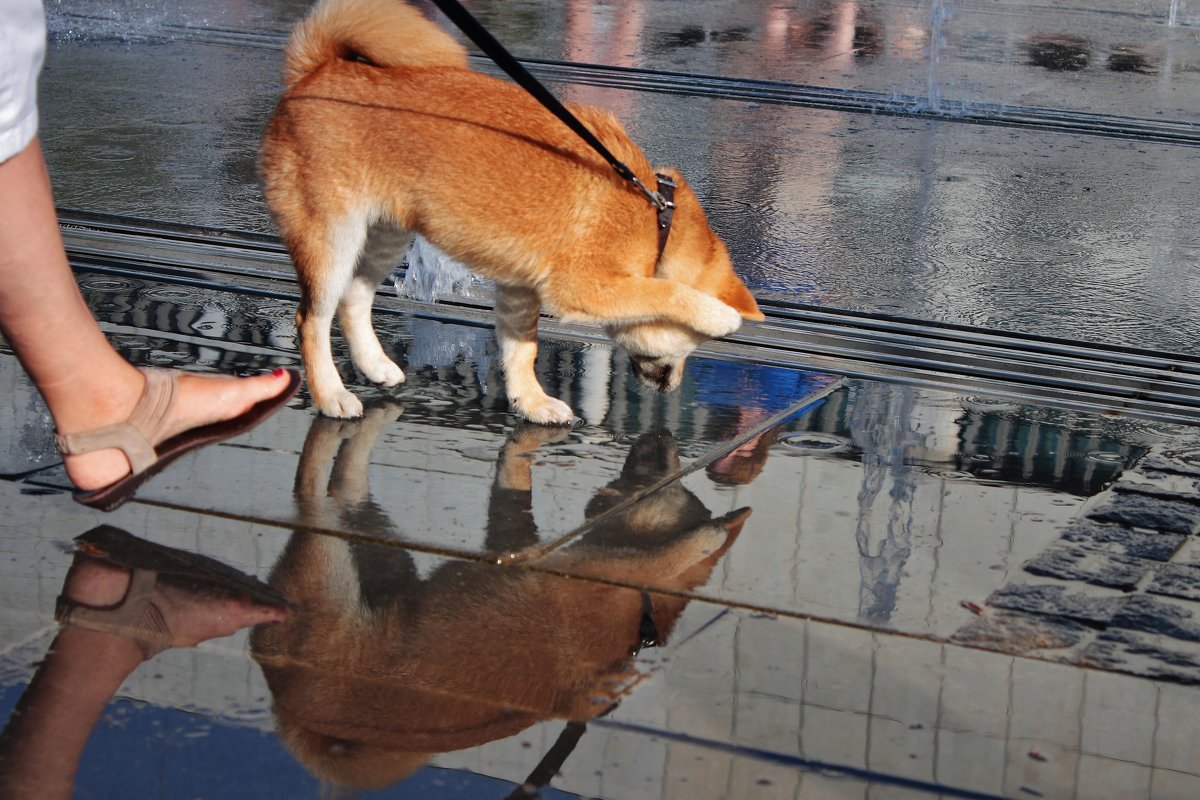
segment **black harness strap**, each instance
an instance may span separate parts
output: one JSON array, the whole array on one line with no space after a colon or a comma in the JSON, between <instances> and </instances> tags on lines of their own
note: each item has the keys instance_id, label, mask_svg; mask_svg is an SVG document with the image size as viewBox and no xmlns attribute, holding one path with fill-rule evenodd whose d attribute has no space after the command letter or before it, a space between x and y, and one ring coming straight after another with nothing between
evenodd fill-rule
<instances>
[{"instance_id":1,"label":"black harness strap","mask_svg":"<svg viewBox=\"0 0 1200 800\"><path fill-rule=\"evenodd\" d=\"M659 208L657 221L658 229L658 261L661 261L671 228L676 205L674 201L674 193L677 186L672 179L661 173L656 173L658 193L665 199L665 205Z\"/></svg>"},{"instance_id":2,"label":"black harness strap","mask_svg":"<svg viewBox=\"0 0 1200 800\"><path fill-rule=\"evenodd\" d=\"M675 184L661 174L656 175L658 182L657 190L650 190L633 172L628 166L616 158L606 146L543 85L456 0L431 0L435 5L473 42L517 83L580 137L610 164L617 174L634 185L659 212L659 256L661 256L670 227L671 213L674 207L673 194Z\"/></svg>"}]
</instances>

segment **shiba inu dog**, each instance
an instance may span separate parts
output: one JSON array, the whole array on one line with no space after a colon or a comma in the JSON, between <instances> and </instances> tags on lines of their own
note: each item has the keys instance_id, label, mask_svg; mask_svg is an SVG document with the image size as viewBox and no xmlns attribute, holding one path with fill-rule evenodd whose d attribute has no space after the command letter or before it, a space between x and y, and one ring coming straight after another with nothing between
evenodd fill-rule
<instances>
[{"instance_id":1,"label":"shiba inu dog","mask_svg":"<svg viewBox=\"0 0 1200 800\"><path fill-rule=\"evenodd\" d=\"M676 482L625 508L626 503L680 468L678 450L669 432L645 433L631 448L620 476L598 491L586 509L595 526L574 543L541 555L532 509L532 463L539 447L567 434L563 429L529 425L514 430L500 453L489 501L485 549L490 561L526 553L528 569L451 558L421 577L408 550L307 532L303 528L335 523L339 528L368 516L377 530L393 529L372 502L367 479L371 443L397 416L387 406L370 405L363 419L350 422L316 418L305 445L295 483L301 525L273 568L269 583L297 607L287 621L254 630L250 645L270 688L279 737L300 762L319 779L339 787L378 788L405 778L436 753L462 749L510 736L546 718L586 721L608 710L642 677L634 658L640 647L666 643L689 599L736 540L751 512L746 507L715 518L700 499Z\"/></svg>"},{"instance_id":2,"label":"shiba inu dog","mask_svg":"<svg viewBox=\"0 0 1200 800\"><path fill-rule=\"evenodd\" d=\"M302 297L297 315L303 359L314 404L327 417L357 417L363 404L343 384L331 356L330 327L336 313L358 369L372 382L390 387L404 381L404 372L386 355L371 325L373 293L417 234L496 285L497 332L510 406L529 422L564 425L574 418L570 406L545 394L534 373L538 316L542 309L565 320L598 323L628 354L640 381L664 392L678 387L685 357L705 339L729 335L745 320L764 319L754 299L733 270L725 244L711 231L696 195L675 169L659 170L677 184L674 219L660 256L657 218L652 205L575 134L520 87L467 69L467 51L420 12L395 0L323 0L293 32L285 52L285 90L264 135L259 161L265 196L297 271ZM655 186L654 171L614 116L577 104L571 111L648 186Z\"/></svg>"}]
</instances>

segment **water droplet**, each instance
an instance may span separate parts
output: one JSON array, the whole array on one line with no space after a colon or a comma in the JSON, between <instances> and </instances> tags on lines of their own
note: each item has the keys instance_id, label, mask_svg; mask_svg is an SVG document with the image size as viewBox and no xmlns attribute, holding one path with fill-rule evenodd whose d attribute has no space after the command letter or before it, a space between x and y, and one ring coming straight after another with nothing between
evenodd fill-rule
<instances>
[{"instance_id":1,"label":"water droplet","mask_svg":"<svg viewBox=\"0 0 1200 800\"><path fill-rule=\"evenodd\" d=\"M812 452L829 453L839 452L847 449L852 445L848 440L834 435L817 432L805 432L786 433L780 440L784 445L797 450Z\"/></svg>"}]
</instances>

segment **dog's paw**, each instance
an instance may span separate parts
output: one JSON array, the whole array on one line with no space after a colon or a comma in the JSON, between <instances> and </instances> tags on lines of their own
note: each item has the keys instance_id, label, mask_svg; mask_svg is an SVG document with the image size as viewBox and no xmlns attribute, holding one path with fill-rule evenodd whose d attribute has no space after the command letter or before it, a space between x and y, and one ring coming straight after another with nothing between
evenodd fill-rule
<instances>
[{"instance_id":1,"label":"dog's paw","mask_svg":"<svg viewBox=\"0 0 1200 800\"><path fill-rule=\"evenodd\" d=\"M714 338L720 338L731 334L739 329L743 323L743 319L740 313L732 307L718 301L721 307L720 312L720 316L713 321L720 327L720 332L714 334Z\"/></svg>"},{"instance_id":2,"label":"dog's paw","mask_svg":"<svg viewBox=\"0 0 1200 800\"><path fill-rule=\"evenodd\" d=\"M574 421L575 417L571 407L564 402L546 395L534 398L520 398L512 402L513 409L526 420L532 423L544 425L569 425Z\"/></svg>"},{"instance_id":3,"label":"dog's paw","mask_svg":"<svg viewBox=\"0 0 1200 800\"><path fill-rule=\"evenodd\" d=\"M376 361L367 363L357 364L358 368L369 381L384 387L393 387L405 381L405 374L402 369L389 359L382 357Z\"/></svg>"},{"instance_id":4,"label":"dog's paw","mask_svg":"<svg viewBox=\"0 0 1200 800\"><path fill-rule=\"evenodd\" d=\"M314 398L315 404L322 415L333 418L342 419L358 418L363 416L363 406L361 400L349 391L343 389L330 397L318 399Z\"/></svg>"},{"instance_id":5,"label":"dog's paw","mask_svg":"<svg viewBox=\"0 0 1200 800\"><path fill-rule=\"evenodd\" d=\"M701 334L710 338L721 338L734 332L741 327L743 319L740 313L734 308L715 298L708 296L704 296L704 305L699 316L697 330Z\"/></svg>"}]
</instances>

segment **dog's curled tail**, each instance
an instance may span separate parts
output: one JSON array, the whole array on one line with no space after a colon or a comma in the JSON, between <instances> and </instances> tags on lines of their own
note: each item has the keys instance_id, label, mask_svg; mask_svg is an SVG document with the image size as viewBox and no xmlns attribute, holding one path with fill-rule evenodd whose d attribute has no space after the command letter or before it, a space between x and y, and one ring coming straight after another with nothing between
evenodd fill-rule
<instances>
[{"instance_id":1,"label":"dog's curled tail","mask_svg":"<svg viewBox=\"0 0 1200 800\"><path fill-rule=\"evenodd\" d=\"M290 88L324 64L335 59L362 59L381 67L467 67L467 54L464 48L418 10L397 0L322 0L295 29L285 49L284 82L286 88Z\"/></svg>"}]
</instances>

